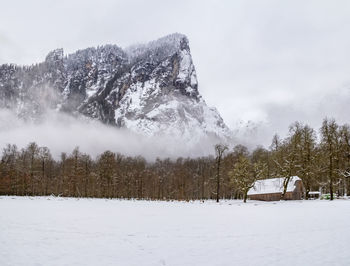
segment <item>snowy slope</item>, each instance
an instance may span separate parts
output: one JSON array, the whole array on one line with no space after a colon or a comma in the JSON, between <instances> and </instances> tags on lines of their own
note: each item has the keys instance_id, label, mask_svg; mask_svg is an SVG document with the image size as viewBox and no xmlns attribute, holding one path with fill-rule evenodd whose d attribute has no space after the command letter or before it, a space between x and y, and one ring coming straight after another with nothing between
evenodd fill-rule
<instances>
[{"instance_id":1,"label":"snowy slope","mask_svg":"<svg viewBox=\"0 0 350 266\"><path fill-rule=\"evenodd\" d=\"M82 115L114 126L127 128L135 132L150 136L163 135L198 141L204 137L212 137L222 140L230 139L232 134L215 108L209 108L199 93L197 77L191 54L187 37L181 34L173 34L147 44L133 46L123 49L115 45L108 45L80 50L65 57L62 48L50 52L43 63L28 67L21 67L10 65L0 65L0 107L13 108L20 117L35 120L49 108L75 115Z\"/></svg>"},{"instance_id":2,"label":"snowy slope","mask_svg":"<svg viewBox=\"0 0 350 266\"><path fill-rule=\"evenodd\" d=\"M310 265L349 265L350 231L350 200L323 201L319 200L307 201L283 201L273 203L248 201L247 205L239 201L229 201L218 204L211 202L165 202L131 201L96 199L5 197L0 197L0 266L13 265L22 266L41 265L125 265L131 266L198 265L218 266L241 265L283 265L287 266Z\"/></svg>"}]
</instances>

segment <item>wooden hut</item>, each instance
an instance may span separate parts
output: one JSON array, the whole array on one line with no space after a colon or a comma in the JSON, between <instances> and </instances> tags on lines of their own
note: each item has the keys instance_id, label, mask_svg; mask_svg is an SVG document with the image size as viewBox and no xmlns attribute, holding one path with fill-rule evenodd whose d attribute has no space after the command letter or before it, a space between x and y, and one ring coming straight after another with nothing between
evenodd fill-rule
<instances>
[{"instance_id":1,"label":"wooden hut","mask_svg":"<svg viewBox=\"0 0 350 266\"><path fill-rule=\"evenodd\" d=\"M283 187L283 183L285 178L273 178L271 179L259 180L255 182L253 187L248 191L248 198L252 200L273 201L278 201L282 199ZM286 200L299 200L303 198L304 192L304 188L301 179L296 176L291 177L287 186L287 189L283 199Z\"/></svg>"}]
</instances>

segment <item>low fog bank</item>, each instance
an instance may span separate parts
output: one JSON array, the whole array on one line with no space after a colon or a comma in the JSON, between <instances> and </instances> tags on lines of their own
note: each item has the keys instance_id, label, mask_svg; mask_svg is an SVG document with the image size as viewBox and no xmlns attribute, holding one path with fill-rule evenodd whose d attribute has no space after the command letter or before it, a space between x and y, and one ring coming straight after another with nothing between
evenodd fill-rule
<instances>
[{"instance_id":1,"label":"low fog bank","mask_svg":"<svg viewBox=\"0 0 350 266\"><path fill-rule=\"evenodd\" d=\"M74 117L54 111L47 111L44 117L37 121L25 121L18 118L14 112L6 109L0 109L0 149L4 148L6 144L15 144L19 148L24 148L31 142L35 142L40 146L45 146L49 148L54 158L59 159L61 152L70 153L78 145L81 152L87 153L94 157L107 150L129 156L136 156L141 155L151 162L158 157L163 158L168 157L172 158L183 157L195 157L206 156L214 153L214 146L217 140L209 137L192 143L184 140L167 137L148 137L136 134L127 130L105 125L99 122L81 117Z\"/></svg>"},{"instance_id":2,"label":"low fog bank","mask_svg":"<svg viewBox=\"0 0 350 266\"><path fill-rule=\"evenodd\" d=\"M104 125L100 122L82 117L75 117L49 109L39 121L26 121L19 119L15 113L7 109L0 109L0 149L4 148L6 144L16 144L18 148L24 148L31 142L35 142L40 146L45 146L49 148L52 154L57 160L62 152L70 153L77 145L81 152L87 153L94 157L107 150L129 156L143 156L149 161L154 161L157 157L164 158L169 157L173 159L180 157L200 157L214 154L214 145L220 141L214 137L208 137L191 141L167 136L160 136L148 137L134 133L128 130ZM295 101L291 99L289 103L264 105L265 119L258 121L244 121L237 117L236 124L232 126L234 136L228 143L230 147L241 144L253 149L257 146L269 147L273 136L276 133L283 138L288 134L288 128L293 122L298 121L309 125L318 132L324 118L335 118L339 124L350 123L348 107L350 100L350 88L346 86L325 95L317 95L307 97L302 101Z\"/></svg>"}]
</instances>

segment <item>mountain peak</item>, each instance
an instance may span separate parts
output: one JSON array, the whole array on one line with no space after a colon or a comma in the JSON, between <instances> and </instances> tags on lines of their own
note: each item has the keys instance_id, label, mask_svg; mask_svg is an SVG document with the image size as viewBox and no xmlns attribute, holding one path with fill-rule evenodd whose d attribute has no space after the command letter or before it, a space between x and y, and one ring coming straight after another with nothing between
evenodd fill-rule
<instances>
[{"instance_id":1,"label":"mountain peak","mask_svg":"<svg viewBox=\"0 0 350 266\"><path fill-rule=\"evenodd\" d=\"M49 53L45 60L46 64L42 64L28 68L19 68L8 74L6 79L0 76L0 90L6 91L4 103L12 102L17 108L17 113L24 117L36 117L47 106L53 107L58 111L62 111L76 115L80 114L107 124L127 128L132 131L150 136L161 135L184 138L189 141L194 140L198 141L205 136L215 136L220 139L231 137L231 132L225 124L216 109L208 107L198 91L198 81L189 46L188 38L184 34L174 33L151 42L122 49L116 45L106 45L84 49L64 57L63 49L58 49ZM45 99L51 104L43 104L43 95L47 95ZM7 100L6 95L12 95ZM52 89L48 95L48 88Z\"/></svg>"},{"instance_id":2,"label":"mountain peak","mask_svg":"<svg viewBox=\"0 0 350 266\"><path fill-rule=\"evenodd\" d=\"M48 54L45 59L46 62L53 62L62 61L64 56L64 52L63 48L58 48L60 49L56 49L48 53Z\"/></svg>"},{"instance_id":3,"label":"mountain peak","mask_svg":"<svg viewBox=\"0 0 350 266\"><path fill-rule=\"evenodd\" d=\"M148 57L150 61L160 61L164 60L164 58L172 55L183 49L189 49L189 44L188 39L185 35L178 33L174 33L144 44L140 44L129 46L125 50L129 57L132 62L136 61L140 58Z\"/></svg>"}]
</instances>

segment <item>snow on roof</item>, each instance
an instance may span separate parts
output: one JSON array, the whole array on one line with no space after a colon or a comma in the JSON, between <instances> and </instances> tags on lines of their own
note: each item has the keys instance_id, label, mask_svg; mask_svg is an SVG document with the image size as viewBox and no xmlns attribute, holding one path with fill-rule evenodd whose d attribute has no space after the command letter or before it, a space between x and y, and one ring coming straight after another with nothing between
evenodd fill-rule
<instances>
[{"instance_id":1,"label":"snow on roof","mask_svg":"<svg viewBox=\"0 0 350 266\"><path fill-rule=\"evenodd\" d=\"M275 193L282 193L283 191L283 183L284 179L283 177L281 178L276 178L261 180L256 181L253 187L248 191L248 195L264 194ZM297 180L301 180L298 176L295 176L291 177L287 187L287 191L285 192L290 192L294 191L295 187L295 183Z\"/></svg>"},{"instance_id":2,"label":"snow on roof","mask_svg":"<svg viewBox=\"0 0 350 266\"><path fill-rule=\"evenodd\" d=\"M312 195L318 195L322 194L318 191L309 191L309 193L307 194Z\"/></svg>"}]
</instances>

